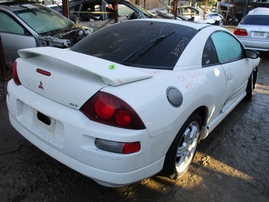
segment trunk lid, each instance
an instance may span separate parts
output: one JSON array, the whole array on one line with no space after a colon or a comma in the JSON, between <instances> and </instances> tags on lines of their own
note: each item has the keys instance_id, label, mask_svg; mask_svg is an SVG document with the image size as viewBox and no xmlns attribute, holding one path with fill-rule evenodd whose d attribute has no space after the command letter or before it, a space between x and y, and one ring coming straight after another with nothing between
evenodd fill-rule
<instances>
[{"instance_id":1,"label":"trunk lid","mask_svg":"<svg viewBox=\"0 0 269 202\"><path fill-rule=\"evenodd\" d=\"M19 78L23 86L45 97L70 107L78 109L92 96L101 89L108 85L115 86L123 85L131 82L135 82L144 79L151 78L152 75L138 70L134 68L128 67L95 57L90 56L64 49L48 47L44 48L38 48L24 49L19 51L20 58L17 59L17 69Z\"/></svg>"}]
</instances>

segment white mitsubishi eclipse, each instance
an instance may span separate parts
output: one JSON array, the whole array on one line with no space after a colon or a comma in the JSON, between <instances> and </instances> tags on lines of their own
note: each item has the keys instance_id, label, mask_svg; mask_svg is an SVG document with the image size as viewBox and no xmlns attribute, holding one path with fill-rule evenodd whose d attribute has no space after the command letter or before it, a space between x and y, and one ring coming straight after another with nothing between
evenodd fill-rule
<instances>
[{"instance_id":1,"label":"white mitsubishi eclipse","mask_svg":"<svg viewBox=\"0 0 269 202\"><path fill-rule=\"evenodd\" d=\"M98 31L82 40L69 49L63 49L48 47L25 49L19 51L20 56L14 64L12 72L13 77L8 84L7 102L10 120L15 129L33 144L52 157L73 169L91 178L101 185L112 187L123 186L149 177L160 172L173 179L180 177L187 171L195 154L197 144L209 134L243 98L251 99L257 76L257 67L260 61L258 52L247 50L233 34L222 27L183 21L156 19L142 19L119 23Z\"/></svg>"}]
</instances>

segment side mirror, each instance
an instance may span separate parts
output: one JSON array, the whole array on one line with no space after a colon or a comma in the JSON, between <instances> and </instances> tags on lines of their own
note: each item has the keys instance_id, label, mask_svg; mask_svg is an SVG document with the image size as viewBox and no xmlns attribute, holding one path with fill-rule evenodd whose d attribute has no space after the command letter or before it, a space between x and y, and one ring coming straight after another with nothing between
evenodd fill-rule
<instances>
[{"instance_id":1,"label":"side mirror","mask_svg":"<svg viewBox=\"0 0 269 202\"><path fill-rule=\"evenodd\" d=\"M245 54L247 58L255 59L260 57L260 53L254 50L246 49L245 50Z\"/></svg>"}]
</instances>

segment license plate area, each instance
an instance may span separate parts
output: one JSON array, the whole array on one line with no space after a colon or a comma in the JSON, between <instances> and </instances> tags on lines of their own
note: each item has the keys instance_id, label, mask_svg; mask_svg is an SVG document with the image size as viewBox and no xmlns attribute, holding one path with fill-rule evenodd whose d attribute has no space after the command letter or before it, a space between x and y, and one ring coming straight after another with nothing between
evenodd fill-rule
<instances>
[{"instance_id":1,"label":"license plate area","mask_svg":"<svg viewBox=\"0 0 269 202\"><path fill-rule=\"evenodd\" d=\"M42 129L50 133L50 135L55 136L55 119L52 118L38 111L36 111L36 115L34 119L34 124L41 129Z\"/></svg>"},{"instance_id":2,"label":"license plate area","mask_svg":"<svg viewBox=\"0 0 269 202\"><path fill-rule=\"evenodd\" d=\"M37 119L44 123L45 124L49 126L51 125L51 121L50 117L49 117L45 115L40 112L37 112Z\"/></svg>"},{"instance_id":3,"label":"license plate area","mask_svg":"<svg viewBox=\"0 0 269 202\"><path fill-rule=\"evenodd\" d=\"M23 102L19 100L17 102L17 117L18 121L34 135L39 137L46 141L47 141L61 148L63 147L64 137L64 127L63 123L31 107Z\"/></svg>"},{"instance_id":4,"label":"license plate area","mask_svg":"<svg viewBox=\"0 0 269 202\"><path fill-rule=\"evenodd\" d=\"M259 38L265 38L266 36L266 32L262 32L254 31L256 32L252 32L252 37Z\"/></svg>"}]
</instances>

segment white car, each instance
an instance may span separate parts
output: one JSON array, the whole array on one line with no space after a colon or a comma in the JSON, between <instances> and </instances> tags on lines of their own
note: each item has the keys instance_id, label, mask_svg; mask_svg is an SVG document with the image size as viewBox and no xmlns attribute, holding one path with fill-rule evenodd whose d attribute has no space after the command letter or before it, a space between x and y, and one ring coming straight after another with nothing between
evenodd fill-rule
<instances>
[{"instance_id":1,"label":"white car","mask_svg":"<svg viewBox=\"0 0 269 202\"><path fill-rule=\"evenodd\" d=\"M142 19L119 23L100 30L82 40L69 49L59 49L51 47L33 48L20 50L12 71L13 78L8 83L8 94L6 99L11 123L15 129L36 146L54 158L73 169L91 178L103 186L117 187L136 182L161 172L172 179L180 177L187 171L195 154L197 144L209 134L243 98L251 98L257 75L257 69L260 59L256 51L246 49L234 35L221 27L184 21L157 19Z\"/></svg>"},{"instance_id":2,"label":"white car","mask_svg":"<svg viewBox=\"0 0 269 202\"><path fill-rule=\"evenodd\" d=\"M234 33L247 48L259 51L263 51L268 52L269 50L269 8L261 7L252 10L244 17L234 31Z\"/></svg>"}]
</instances>

